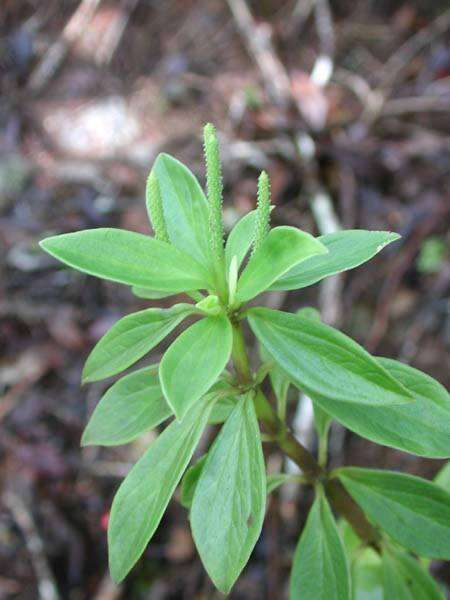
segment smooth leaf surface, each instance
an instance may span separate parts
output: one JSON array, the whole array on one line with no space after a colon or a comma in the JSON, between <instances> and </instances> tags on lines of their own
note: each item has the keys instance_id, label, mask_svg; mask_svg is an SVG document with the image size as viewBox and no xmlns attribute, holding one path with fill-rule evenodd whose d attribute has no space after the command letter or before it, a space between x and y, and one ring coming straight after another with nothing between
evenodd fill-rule
<instances>
[{"instance_id":1,"label":"smooth leaf surface","mask_svg":"<svg viewBox=\"0 0 450 600\"><path fill-rule=\"evenodd\" d=\"M83 434L81 442L82 446L93 445L111 446L128 443L146 431L154 428L170 416L172 412L163 395L156 370L152 366L138 370L122 378L109 388L96 407Z\"/></svg>"},{"instance_id":2,"label":"smooth leaf surface","mask_svg":"<svg viewBox=\"0 0 450 600\"><path fill-rule=\"evenodd\" d=\"M338 526L350 566L351 582L352 600L386 600L383 596L382 563L379 553L369 547L365 547L363 543L346 520L340 519Z\"/></svg>"},{"instance_id":3,"label":"smooth leaf surface","mask_svg":"<svg viewBox=\"0 0 450 600\"><path fill-rule=\"evenodd\" d=\"M132 292L135 296L140 298L147 299L156 300L172 296L175 294L172 292L166 292L154 290L147 288L135 286L132 286Z\"/></svg>"},{"instance_id":4,"label":"smooth leaf surface","mask_svg":"<svg viewBox=\"0 0 450 600\"><path fill-rule=\"evenodd\" d=\"M97 381L119 373L133 364L142 357L161 341L187 316L195 312L194 306L187 304L179 304L167 309L151 308L136 312L124 317L114 324L108 332L100 339L91 352L84 367L82 376L83 382Z\"/></svg>"},{"instance_id":5,"label":"smooth leaf surface","mask_svg":"<svg viewBox=\"0 0 450 600\"><path fill-rule=\"evenodd\" d=\"M198 404L181 423L173 421L153 443L131 470L120 486L115 496L111 510L108 532L109 560L111 576L115 582L121 581L138 560L158 526L170 499L180 479L190 460L207 422L212 401L210 397Z\"/></svg>"},{"instance_id":6,"label":"smooth leaf surface","mask_svg":"<svg viewBox=\"0 0 450 600\"><path fill-rule=\"evenodd\" d=\"M108 228L98 228L50 237L40 242L41 247L48 253L69 266L85 273L120 283L175 293L211 287L211 281L205 268L189 256L169 244L141 234L120 229Z\"/></svg>"},{"instance_id":7,"label":"smooth leaf surface","mask_svg":"<svg viewBox=\"0 0 450 600\"><path fill-rule=\"evenodd\" d=\"M342 333L316 320L265 308L252 308L247 312L250 325L256 336L276 362L287 374L293 383L310 395L318 394L341 402L378 406L411 402L411 394L399 383L367 352L358 344Z\"/></svg>"},{"instance_id":8,"label":"smooth leaf surface","mask_svg":"<svg viewBox=\"0 0 450 600\"><path fill-rule=\"evenodd\" d=\"M437 584L429 574L416 559L404 552L390 550L383 553L382 566L384 597L385 599L406 600L444 600L443 594L441 593Z\"/></svg>"},{"instance_id":9,"label":"smooth leaf surface","mask_svg":"<svg viewBox=\"0 0 450 600\"><path fill-rule=\"evenodd\" d=\"M290 584L290 600L350 600L350 582L349 571L343 545L331 510L325 497L321 493L316 499L311 509L305 526L303 530L294 555Z\"/></svg>"},{"instance_id":10,"label":"smooth leaf surface","mask_svg":"<svg viewBox=\"0 0 450 600\"><path fill-rule=\"evenodd\" d=\"M328 254L312 257L300 265L294 267L281 277L270 287L274 290L284 290L299 289L313 284L329 276L354 268L371 259L387 245L401 237L397 233L383 231L345 230L321 236L317 239L328 249Z\"/></svg>"},{"instance_id":11,"label":"smooth leaf surface","mask_svg":"<svg viewBox=\"0 0 450 600\"><path fill-rule=\"evenodd\" d=\"M217 399L211 411L209 419L209 424L221 424L228 418L236 404L237 400L235 388L225 378L221 378L215 382L208 392L209 393L216 392Z\"/></svg>"},{"instance_id":12,"label":"smooth leaf surface","mask_svg":"<svg viewBox=\"0 0 450 600\"><path fill-rule=\"evenodd\" d=\"M257 251L253 255L244 269L238 281L236 296L237 302L243 303L253 298L266 289L283 274L293 266L315 255L326 253L326 248L315 238L309 234L293 227L281 226L271 230Z\"/></svg>"},{"instance_id":13,"label":"smooth leaf surface","mask_svg":"<svg viewBox=\"0 0 450 600\"><path fill-rule=\"evenodd\" d=\"M156 176L159 186L167 231L172 244L205 266L210 266L210 254L208 238L209 227L208 220L208 207L205 195L196 178L188 168L176 159L167 154L162 153L156 159L152 171Z\"/></svg>"},{"instance_id":14,"label":"smooth leaf surface","mask_svg":"<svg viewBox=\"0 0 450 600\"><path fill-rule=\"evenodd\" d=\"M236 404L236 397L230 395L219 399L214 405L210 416L209 423L214 424L220 424L226 421L229 416L234 408Z\"/></svg>"},{"instance_id":15,"label":"smooth leaf surface","mask_svg":"<svg viewBox=\"0 0 450 600\"><path fill-rule=\"evenodd\" d=\"M191 507L194 493L204 465L208 455L204 455L196 461L194 465L190 466L183 477L181 488L180 497L181 504L188 509Z\"/></svg>"},{"instance_id":16,"label":"smooth leaf surface","mask_svg":"<svg viewBox=\"0 0 450 600\"><path fill-rule=\"evenodd\" d=\"M337 470L337 475L353 498L363 509L370 520L383 529L397 542L422 556L434 558L450 559L450 494L432 482L414 476L388 471L348 467Z\"/></svg>"},{"instance_id":17,"label":"smooth leaf surface","mask_svg":"<svg viewBox=\"0 0 450 600\"><path fill-rule=\"evenodd\" d=\"M247 562L260 534L264 518L266 494L266 475L259 428L251 396L246 396L239 401L220 432L209 452L196 487L191 512L191 525L195 543L207 572L218 589L227 594Z\"/></svg>"},{"instance_id":18,"label":"smooth leaf surface","mask_svg":"<svg viewBox=\"0 0 450 600\"><path fill-rule=\"evenodd\" d=\"M450 457L450 396L443 386L427 375L409 366L394 360L383 358L376 358L379 363L412 394L413 401L404 405L384 406L383 410L370 406L349 405L328 397L313 395L314 405L331 415L349 429L360 435L377 443L422 456L437 458Z\"/></svg>"},{"instance_id":19,"label":"smooth leaf surface","mask_svg":"<svg viewBox=\"0 0 450 600\"><path fill-rule=\"evenodd\" d=\"M205 318L191 326L178 337L166 351L160 364L160 381L165 396L178 419L182 419L189 409L214 383L225 367L229 359L232 345L232 329L229 320L224 316L217 316Z\"/></svg>"},{"instance_id":20,"label":"smooth leaf surface","mask_svg":"<svg viewBox=\"0 0 450 600\"><path fill-rule=\"evenodd\" d=\"M257 215L255 209L242 217L235 225L228 236L225 247L225 253L226 273L228 274L233 256L236 256L237 262L237 269L239 269L247 254L253 242L255 232L256 220Z\"/></svg>"},{"instance_id":21,"label":"smooth leaf surface","mask_svg":"<svg viewBox=\"0 0 450 600\"><path fill-rule=\"evenodd\" d=\"M442 467L436 476L434 480L435 483L450 493L450 460Z\"/></svg>"},{"instance_id":22,"label":"smooth leaf surface","mask_svg":"<svg viewBox=\"0 0 450 600\"><path fill-rule=\"evenodd\" d=\"M271 493L280 487L284 484L289 482L298 480L298 476L292 474L284 473L275 473L267 476L267 494Z\"/></svg>"},{"instance_id":23,"label":"smooth leaf surface","mask_svg":"<svg viewBox=\"0 0 450 600\"><path fill-rule=\"evenodd\" d=\"M352 589L352 600L386 600L383 593L382 568L381 557L373 550L368 548L360 551L352 563L351 569Z\"/></svg>"}]
</instances>

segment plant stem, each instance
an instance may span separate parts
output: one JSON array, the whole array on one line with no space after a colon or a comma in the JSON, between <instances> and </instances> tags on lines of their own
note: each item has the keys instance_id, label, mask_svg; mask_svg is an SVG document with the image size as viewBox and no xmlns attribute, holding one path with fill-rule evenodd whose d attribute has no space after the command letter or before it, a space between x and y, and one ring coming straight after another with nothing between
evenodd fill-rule
<instances>
[{"instance_id":1,"label":"plant stem","mask_svg":"<svg viewBox=\"0 0 450 600\"><path fill-rule=\"evenodd\" d=\"M282 421L278 417L262 391L258 390L255 397L255 406L257 415L276 442L286 455L298 465L300 466L305 477L312 483L324 477L325 473L308 450L297 440Z\"/></svg>"},{"instance_id":2,"label":"plant stem","mask_svg":"<svg viewBox=\"0 0 450 600\"><path fill-rule=\"evenodd\" d=\"M252 375L247 353L241 324L238 322L233 322L233 335L232 358L238 381L242 384L247 384L252 382Z\"/></svg>"},{"instance_id":3,"label":"plant stem","mask_svg":"<svg viewBox=\"0 0 450 600\"><path fill-rule=\"evenodd\" d=\"M353 499L338 479L330 479L324 484L328 499L336 512L340 513L350 524L357 535L369 545L375 549L380 551L381 541L381 536L377 529L374 528L367 519L364 513L360 507Z\"/></svg>"},{"instance_id":4,"label":"plant stem","mask_svg":"<svg viewBox=\"0 0 450 600\"><path fill-rule=\"evenodd\" d=\"M326 467L328 455L328 437L329 433L328 428L324 435L319 436L318 447L318 461L320 465L324 468Z\"/></svg>"},{"instance_id":5,"label":"plant stem","mask_svg":"<svg viewBox=\"0 0 450 600\"><path fill-rule=\"evenodd\" d=\"M323 483L328 498L334 509L346 519L360 538L373 547L378 550L380 546L381 535L370 523L362 510L337 479L328 479L328 474L316 460L312 454L301 444L279 418L262 391L258 388L254 400L256 412L259 419L284 453L299 466L309 483ZM236 321L233 325L233 339L232 358L238 380L242 384L251 384L253 380L241 324Z\"/></svg>"}]
</instances>

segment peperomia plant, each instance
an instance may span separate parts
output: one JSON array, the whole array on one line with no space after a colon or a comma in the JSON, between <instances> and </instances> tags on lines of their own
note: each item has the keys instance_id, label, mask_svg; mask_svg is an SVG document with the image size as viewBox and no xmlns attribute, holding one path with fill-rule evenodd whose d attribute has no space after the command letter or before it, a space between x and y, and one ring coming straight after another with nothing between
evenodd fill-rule
<instances>
[{"instance_id":1,"label":"peperomia plant","mask_svg":"<svg viewBox=\"0 0 450 600\"><path fill-rule=\"evenodd\" d=\"M450 457L450 399L445 389L430 377L393 359L374 357L347 336L322 322L314 309L303 309L293 314L247 304L264 291L300 289L364 263L400 236L391 232L350 230L317 237L290 226L270 227L270 193L268 176L263 171L258 182L257 208L239 220L224 243L222 216L222 178L217 135L211 124L204 129L207 198L190 170L165 153L157 158L147 182L147 207L154 237L118 229L102 228L50 237L41 242L42 248L65 264L89 274L130 286L136 296L153 300L184 293L189 301L166 308L147 308L120 319L96 345L86 361L82 381L91 383L120 373L137 362L186 319L195 319L166 350L160 363L134 370L114 383L99 402L83 434L82 445L110 445L124 444L171 419L120 485L112 505L108 532L110 569L114 581L121 581L142 555L181 481L180 500L188 510L193 537L204 567L218 589L227 594L248 561L263 526L267 494L293 476L281 473L266 475L262 442L274 443L302 469L297 482L313 486L316 496L294 554L290 588L291 599L322 600L375 597L387 600L443 598L440 589L428 573L425 558L450 560L450 493L437 483L392 471L347 467L327 470L327 435L333 419L368 440L424 457L441 458ZM318 459L293 436L286 421L286 399L290 385L306 393L313 401L319 445ZM209 423L221 426L210 448L190 465L200 439ZM246 321L259 343L260 365L253 368L243 330Z\"/></svg>"}]
</instances>

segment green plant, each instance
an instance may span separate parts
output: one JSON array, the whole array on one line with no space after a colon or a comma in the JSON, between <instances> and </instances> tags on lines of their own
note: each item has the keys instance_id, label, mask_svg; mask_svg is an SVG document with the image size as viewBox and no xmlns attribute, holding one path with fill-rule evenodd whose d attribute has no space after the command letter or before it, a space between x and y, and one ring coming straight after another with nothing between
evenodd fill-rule
<instances>
[{"instance_id":1,"label":"green plant","mask_svg":"<svg viewBox=\"0 0 450 600\"><path fill-rule=\"evenodd\" d=\"M218 142L213 126L204 128L208 199L189 170L169 155L159 155L148 179L147 206L155 237L116 229L96 229L47 238L41 242L43 249L64 263L86 273L128 285L136 296L153 299L184 293L193 301L166 308L149 308L124 317L99 341L87 359L82 381L93 382L120 373L140 359L188 317L197 319L174 340L158 365L146 366L119 379L101 399L84 432L82 444L116 445L126 443L175 416L132 469L119 488L112 505L108 534L111 577L122 580L143 553L181 480L181 502L189 510L192 533L203 564L217 588L228 593L247 562L263 528L267 493L293 477L282 473L266 476L262 440L274 443L301 468L298 484L314 486L316 496L294 555L290 589L293 600L360 598L371 585L384 591L384 599L443 598L424 565L412 555L450 560L450 494L436 483L396 472L348 467L327 471L327 435L332 418L368 440L425 457L441 458L450 456L450 398L442 386L425 374L393 360L373 357L346 335L322 323L316 310L304 309L295 314L247 305L263 291L300 289L365 262L399 237L396 233L356 230L315 237L290 226L269 228L270 192L267 173L259 177L257 208L237 222L225 243L221 216L222 184ZM286 422L286 401L289 385L305 391L313 400L319 445L318 461L291 433ZM206 454L188 467L207 423L220 424L220 431ZM255 371L251 366L243 331L245 320L260 344L261 365ZM333 512L350 524L336 524Z\"/></svg>"}]
</instances>

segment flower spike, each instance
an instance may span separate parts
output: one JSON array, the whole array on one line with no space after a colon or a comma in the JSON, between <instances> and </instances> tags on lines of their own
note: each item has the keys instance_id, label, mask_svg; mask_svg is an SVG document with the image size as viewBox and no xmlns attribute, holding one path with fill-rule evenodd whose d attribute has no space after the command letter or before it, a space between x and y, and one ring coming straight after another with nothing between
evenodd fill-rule
<instances>
[{"instance_id":1,"label":"flower spike","mask_svg":"<svg viewBox=\"0 0 450 600\"><path fill-rule=\"evenodd\" d=\"M257 207L257 216L255 230L255 234L252 254L256 252L269 232L270 226L270 213L271 209L270 204L270 184L268 174L264 171L262 171L259 177L258 182Z\"/></svg>"},{"instance_id":2,"label":"flower spike","mask_svg":"<svg viewBox=\"0 0 450 600\"><path fill-rule=\"evenodd\" d=\"M212 252L215 258L220 260L223 255L223 234L222 211L222 193L223 189L218 140L215 128L210 122L204 128L204 150L206 165L207 190L209 206L210 243Z\"/></svg>"},{"instance_id":3,"label":"flower spike","mask_svg":"<svg viewBox=\"0 0 450 600\"><path fill-rule=\"evenodd\" d=\"M147 210L154 230L155 238L161 241L170 242L166 227L163 210L162 200L158 182L155 175L152 171L147 179L146 198Z\"/></svg>"}]
</instances>

